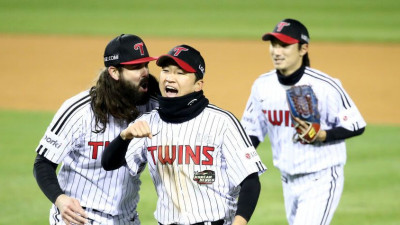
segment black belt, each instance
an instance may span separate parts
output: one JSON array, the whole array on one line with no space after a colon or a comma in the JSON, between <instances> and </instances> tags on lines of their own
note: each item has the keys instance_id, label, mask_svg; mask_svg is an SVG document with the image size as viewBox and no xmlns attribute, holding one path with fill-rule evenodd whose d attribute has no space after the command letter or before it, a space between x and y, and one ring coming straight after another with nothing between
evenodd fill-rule
<instances>
[{"instance_id":1,"label":"black belt","mask_svg":"<svg viewBox=\"0 0 400 225\"><path fill-rule=\"evenodd\" d=\"M115 217L113 215L106 213L103 212L95 209L83 207L81 207L85 210L89 210L96 213L100 213L106 215L108 217Z\"/></svg>"},{"instance_id":2,"label":"black belt","mask_svg":"<svg viewBox=\"0 0 400 225\"><path fill-rule=\"evenodd\" d=\"M100 213L107 216L108 217L114 218L115 216L112 215L107 213L102 212L98 210L84 207L82 207L85 211L88 210L89 210L96 213ZM86 218L88 219L90 224L94 224L93 223L94 220L90 218ZM136 216L135 216L129 220L133 222L134 221L135 221Z\"/></svg>"},{"instance_id":3,"label":"black belt","mask_svg":"<svg viewBox=\"0 0 400 225\"><path fill-rule=\"evenodd\" d=\"M86 209L97 213L101 213L106 215L110 217L114 217L110 214L108 214L95 209L83 207L82 205L82 207L85 211Z\"/></svg>"},{"instance_id":4,"label":"black belt","mask_svg":"<svg viewBox=\"0 0 400 225\"><path fill-rule=\"evenodd\" d=\"M219 220L217 221L213 221L212 220L211 225L222 225L224 224L224 220ZM201 222L192 224L190 225L203 225L206 223L204 222ZM173 224L168 224L171 225L178 225L175 223ZM159 223L157 224L162 225L163 225L165 224Z\"/></svg>"}]
</instances>

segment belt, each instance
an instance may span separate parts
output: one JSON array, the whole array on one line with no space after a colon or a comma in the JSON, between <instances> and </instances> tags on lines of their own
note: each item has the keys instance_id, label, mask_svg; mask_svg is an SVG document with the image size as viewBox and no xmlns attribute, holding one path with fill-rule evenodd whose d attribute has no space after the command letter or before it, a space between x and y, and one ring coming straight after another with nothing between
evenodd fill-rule
<instances>
[{"instance_id":1,"label":"belt","mask_svg":"<svg viewBox=\"0 0 400 225\"><path fill-rule=\"evenodd\" d=\"M118 215L114 216L110 214L102 212L98 210L90 208L82 207L86 212L86 210L91 211L93 211L91 212L102 214L108 216L106 217L117 218L122 217L122 215ZM91 224L92 224L94 220L90 218L87 218ZM135 215L131 220L130 218L130 221L134 221L136 217Z\"/></svg>"},{"instance_id":2,"label":"belt","mask_svg":"<svg viewBox=\"0 0 400 225\"><path fill-rule=\"evenodd\" d=\"M213 221L212 220L211 225L222 225L224 224L224 220L219 220L217 221ZM192 224L190 225L205 225L205 222L201 222ZM175 223L173 224L168 224L171 225L178 225ZM163 225L165 224L159 223L157 224L162 225Z\"/></svg>"},{"instance_id":3,"label":"belt","mask_svg":"<svg viewBox=\"0 0 400 225\"><path fill-rule=\"evenodd\" d=\"M98 213L104 214L108 216L109 217L113 217L111 214L105 213L95 209L90 208L82 207L85 211L86 210Z\"/></svg>"}]
</instances>

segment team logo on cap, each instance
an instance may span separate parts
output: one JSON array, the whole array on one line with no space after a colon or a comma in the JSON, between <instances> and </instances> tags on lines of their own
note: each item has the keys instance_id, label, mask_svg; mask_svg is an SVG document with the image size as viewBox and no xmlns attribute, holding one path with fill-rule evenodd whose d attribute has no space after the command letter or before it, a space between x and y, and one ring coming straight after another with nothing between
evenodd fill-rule
<instances>
[{"instance_id":1,"label":"team logo on cap","mask_svg":"<svg viewBox=\"0 0 400 225\"><path fill-rule=\"evenodd\" d=\"M144 51L143 46L144 46L143 42L142 42L135 44L134 47L135 50L139 50L141 55L143 56L144 55Z\"/></svg>"},{"instance_id":2,"label":"team logo on cap","mask_svg":"<svg viewBox=\"0 0 400 225\"><path fill-rule=\"evenodd\" d=\"M174 56L178 56L182 51L188 51L188 49L183 47L178 47L174 48L174 53L175 51Z\"/></svg>"},{"instance_id":3,"label":"team logo on cap","mask_svg":"<svg viewBox=\"0 0 400 225\"><path fill-rule=\"evenodd\" d=\"M280 22L277 26L277 32L281 32L284 27L286 26L290 26L290 23L284 22Z\"/></svg>"}]
</instances>

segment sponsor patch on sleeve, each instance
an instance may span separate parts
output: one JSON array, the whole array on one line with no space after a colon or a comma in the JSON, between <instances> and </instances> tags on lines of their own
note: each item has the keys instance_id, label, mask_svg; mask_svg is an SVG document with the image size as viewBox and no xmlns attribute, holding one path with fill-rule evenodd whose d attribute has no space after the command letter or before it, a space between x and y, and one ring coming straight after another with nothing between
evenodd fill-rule
<instances>
[{"instance_id":1,"label":"sponsor patch on sleeve","mask_svg":"<svg viewBox=\"0 0 400 225\"><path fill-rule=\"evenodd\" d=\"M258 160L259 156L256 150L252 147L251 148L247 148L245 152L245 158L249 160L254 159L252 158L257 157Z\"/></svg>"},{"instance_id":2,"label":"sponsor patch on sleeve","mask_svg":"<svg viewBox=\"0 0 400 225\"><path fill-rule=\"evenodd\" d=\"M358 111L356 108L352 107L352 108L345 110L339 113L338 116L340 123L343 127L352 129L352 124L356 123L360 118L360 116Z\"/></svg>"},{"instance_id":3,"label":"sponsor patch on sleeve","mask_svg":"<svg viewBox=\"0 0 400 225\"><path fill-rule=\"evenodd\" d=\"M61 150L64 149L65 145L64 147L66 141L62 139L58 136L50 132L46 132L44 136L40 142L45 148L50 149L55 152L63 151Z\"/></svg>"}]
</instances>

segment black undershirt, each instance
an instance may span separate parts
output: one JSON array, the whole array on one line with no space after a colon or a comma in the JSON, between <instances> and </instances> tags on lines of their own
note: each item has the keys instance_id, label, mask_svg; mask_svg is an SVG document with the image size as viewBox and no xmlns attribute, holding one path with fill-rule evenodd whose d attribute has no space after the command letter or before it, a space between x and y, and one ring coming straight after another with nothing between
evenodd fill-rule
<instances>
[{"instance_id":1,"label":"black undershirt","mask_svg":"<svg viewBox=\"0 0 400 225\"><path fill-rule=\"evenodd\" d=\"M119 134L105 149L103 152L102 159L101 163L103 168L107 171L118 169L126 163L125 159L125 155L127 151L128 146L131 140L123 140Z\"/></svg>"},{"instance_id":2,"label":"black undershirt","mask_svg":"<svg viewBox=\"0 0 400 225\"><path fill-rule=\"evenodd\" d=\"M257 173L253 173L248 176L243 180L241 184L240 183L241 189L239 195L236 214L241 216L247 221L249 221L256 207L259 196L261 189L261 185L259 181L259 177Z\"/></svg>"},{"instance_id":3,"label":"black undershirt","mask_svg":"<svg viewBox=\"0 0 400 225\"><path fill-rule=\"evenodd\" d=\"M286 76L280 73L279 70L276 70L277 75L279 83L289 86L294 85L302 78L303 74L304 74L305 68L303 65L302 67L301 67L290 75L288 76Z\"/></svg>"},{"instance_id":4,"label":"black undershirt","mask_svg":"<svg viewBox=\"0 0 400 225\"><path fill-rule=\"evenodd\" d=\"M56 164L50 161L46 158L38 154L35 159L33 171L34 176L39 186L48 199L54 204L56 200L59 195L64 194L60 186L57 178L56 171L58 164Z\"/></svg>"}]
</instances>

